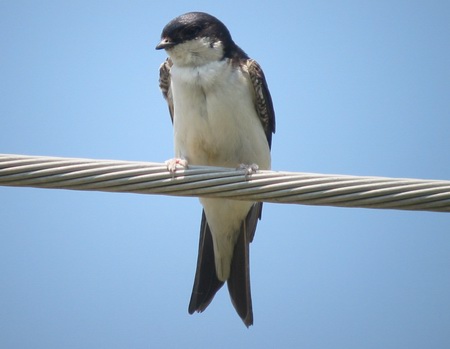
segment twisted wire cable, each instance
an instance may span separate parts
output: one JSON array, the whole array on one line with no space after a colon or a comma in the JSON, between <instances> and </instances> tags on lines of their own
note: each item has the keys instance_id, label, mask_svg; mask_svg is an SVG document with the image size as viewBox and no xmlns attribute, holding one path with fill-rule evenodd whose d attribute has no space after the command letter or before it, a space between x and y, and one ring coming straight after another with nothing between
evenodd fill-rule
<instances>
[{"instance_id":1,"label":"twisted wire cable","mask_svg":"<svg viewBox=\"0 0 450 349\"><path fill-rule=\"evenodd\" d=\"M201 196L265 202L329 206L450 212L450 181L398 178L338 175L268 171L258 171L248 176L244 170L226 168L191 166L187 169L180 168L173 175L168 171L165 164L145 162L106 160L0 154L0 185L8 186L115 192L185 196Z\"/></svg>"}]
</instances>

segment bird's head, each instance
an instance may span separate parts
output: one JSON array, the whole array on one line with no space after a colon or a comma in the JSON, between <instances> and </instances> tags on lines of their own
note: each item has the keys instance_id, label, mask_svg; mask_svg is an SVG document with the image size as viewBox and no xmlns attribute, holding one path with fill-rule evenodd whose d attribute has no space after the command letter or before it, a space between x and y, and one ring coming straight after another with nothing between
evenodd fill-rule
<instances>
[{"instance_id":1,"label":"bird's head","mask_svg":"<svg viewBox=\"0 0 450 349\"><path fill-rule=\"evenodd\" d=\"M229 56L231 51L236 47L226 26L215 17L203 12L190 12L177 17L168 23L164 28L161 35L161 40L156 47L157 50L164 49L171 58L174 64L182 66L198 66L206 64L213 61L217 61Z\"/></svg>"}]
</instances>

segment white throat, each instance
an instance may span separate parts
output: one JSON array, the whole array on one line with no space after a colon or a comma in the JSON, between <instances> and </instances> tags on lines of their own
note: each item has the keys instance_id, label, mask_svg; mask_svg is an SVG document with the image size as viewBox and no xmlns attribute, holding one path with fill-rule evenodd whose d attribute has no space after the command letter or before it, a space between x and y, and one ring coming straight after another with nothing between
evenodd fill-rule
<instances>
[{"instance_id":1,"label":"white throat","mask_svg":"<svg viewBox=\"0 0 450 349\"><path fill-rule=\"evenodd\" d=\"M175 65L182 67L192 67L201 66L212 62L221 60L223 57L223 45L221 41L213 42L208 38L203 37L184 42L166 50L167 53L170 57Z\"/></svg>"}]
</instances>

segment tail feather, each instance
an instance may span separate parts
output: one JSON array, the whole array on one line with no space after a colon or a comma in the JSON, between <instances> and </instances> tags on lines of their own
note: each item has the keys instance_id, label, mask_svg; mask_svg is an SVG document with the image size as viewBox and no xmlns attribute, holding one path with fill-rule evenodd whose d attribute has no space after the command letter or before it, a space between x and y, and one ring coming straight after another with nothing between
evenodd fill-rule
<instances>
[{"instance_id":1,"label":"tail feather","mask_svg":"<svg viewBox=\"0 0 450 349\"><path fill-rule=\"evenodd\" d=\"M239 235L235 245L229 277L227 281L229 293L234 307L246 326L248 327L253 324L253 316L250 283L249 256L249 244L253 239L258 221L261 217L262 207L262 203L256 203L250 210L241 226ZM215 266L213 245L211 232L206 219L205 214L203 210L202 218L197 266L193 289L189 306L189 313L192 314L196 311L201 312L205 310L212 300L217 291L223 286L224 282L220 281L217 276Z\"/></svg>"},{"instance_id":2,"label":"tail feather","mask_svg":"<svg viewBox=\"0 0 450 349\"><path fill-rule=\"evenodd\" d=\"M247 235L247 228L245 222L243 222L241 229L234 251L229 279L228 279L227 284L231 300L234 307L246 326L248 327L253 324L253 317L250 285L249 266L249 241Z\"/></svg>"},{"instance_id":3,"label":"tail feather","mask_svg":"<svg viewBox=\"0 0 450 349\"><path fill-rule=\"evenodd\" d=\"M251 293L250 280L249 251L249 244L253 239L256 229L257 222L261 217L262 207L262 203L256 203L250 210L246 218L242 223L240 233L234 249L232 262L230 276L227 282L229 293L234 307L246 326L248 327L253 324L253 317Z\"/></svg>"},{"instance_id":4,"label":"tail feather","mask_svg":"<svg viewBox=\"0 0 450 349\"><path fill-rule=\"evenodd\" d=\"M206 216L203 210L201 224L198 256L196 273L191 297L188 310L191 315L196 311L201 313L205 310L212 300L217 291L223 286L224 282L220 281L217 277L215 266L213 244L211 232L206 220Z\"/></svg>"}]
</instances>

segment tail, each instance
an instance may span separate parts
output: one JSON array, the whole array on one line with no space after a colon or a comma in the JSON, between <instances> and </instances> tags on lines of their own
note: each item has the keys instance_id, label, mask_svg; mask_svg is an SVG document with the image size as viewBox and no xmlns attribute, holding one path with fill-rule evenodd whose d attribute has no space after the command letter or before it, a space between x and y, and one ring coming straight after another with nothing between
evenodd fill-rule
<instances>
[{"instance_id":1,"label":"tail","mask_svg":"<svg viewBox=\"0 0 450 349\"><path fill-rule=\"evenodd\" d=\"M234 307L246 326L248 327L253 324L253 316L250 283L249 258L249 245L253 238L255 233L257 222L261 217L262 207L262 203L256 203L251 208L246 218L241 225L239 237L235 245L229 279L227 280L229 293ZM206 220L205 212L203 212L201 226L197 267L192 294L189 306L189 313L192 314L196 311L201 312L205 310L212 300L217 291L223 286L223 282L218 279L215 268L213 245L211 232Z\"/></svg>"},{"instance_id":2,"label":"tail","mask_svg":"<svg viewBox=\"0 0 450 349\"><path fill-rule=\"evenodd\" d=\"M205 214L203 210L202 215L197 266L193 289L188 310L190 315L196 311L201 313L205 310L212 300L217 291L223 286L224 282L220 281L217 277L215 266L213 244L211 232Z\"/></svg>"}]
</instances>

